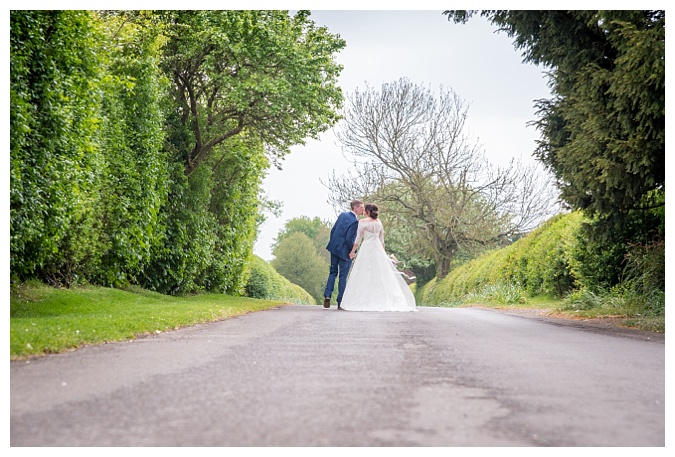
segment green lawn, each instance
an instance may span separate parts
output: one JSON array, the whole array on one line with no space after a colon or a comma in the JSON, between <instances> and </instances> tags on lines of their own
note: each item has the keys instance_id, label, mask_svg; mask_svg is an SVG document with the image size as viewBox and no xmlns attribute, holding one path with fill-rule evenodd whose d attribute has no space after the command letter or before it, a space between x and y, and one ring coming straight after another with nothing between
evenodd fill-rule
<instances>
[{"instance_id":1,"label":"green lawn","mask_svg":"<svg viewBox=\"0 0 675 457\"><path fill-rule=\"evenodd\" d=\"M283 302L229 296L221 294L204 294L182 297L173 297L136 288L126 290L89 286L66 289L58 289L35 283L30 283L12 288L10 302L10 358L14 360L32 356L66 351L83 345L132 339L136 336L167 331L199 323L219 320L247 313L282 306Z\"/></svg>"}]
</instances>

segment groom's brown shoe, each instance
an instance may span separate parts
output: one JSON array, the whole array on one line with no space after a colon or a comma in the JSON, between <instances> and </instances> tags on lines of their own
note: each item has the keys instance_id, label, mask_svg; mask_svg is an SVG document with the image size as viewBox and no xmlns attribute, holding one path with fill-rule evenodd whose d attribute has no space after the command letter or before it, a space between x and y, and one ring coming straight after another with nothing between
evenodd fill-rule
<instances>
[{"instance_id":1,"label":"groom's brown shoe","mask_svg":"<svg viewBox=\"0 0 675 457\"><path fill-rule=\"evenodd\" d=\"M330 301L331 299L329 298L325 298L323 305L324 308L330 308Z\"/></svg>"}]
</instances>

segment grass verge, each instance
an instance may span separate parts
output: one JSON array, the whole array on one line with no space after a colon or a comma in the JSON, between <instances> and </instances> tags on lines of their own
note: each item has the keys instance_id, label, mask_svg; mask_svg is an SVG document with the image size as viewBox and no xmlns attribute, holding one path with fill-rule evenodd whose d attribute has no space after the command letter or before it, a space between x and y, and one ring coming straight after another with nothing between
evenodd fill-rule
<instances>
[{"instance_id":1,"label":"grass verge","mask_svg":"<svg viewBox=\"0 0 675 457\"><path fill-rule=\"evenodd\" d=\"M655 313L645 312L646 305L632 301L609 296L596 297L592 300L579 300L575 298L560 299L546 295L524 298L518 294L512 295L517 299L503 300L502 294L488 293L476 293L468 295L462 300L426 306L455 307L480 307L507 310L531 310L546 311L549 317L590 320L610 320L621 326L649 332L665 333L665 317ZM587 296L588 292L582 295Z\"/></svg>"},{"instance_id":2,"label":"grass verge","mask_svg":"<svg viewBox=\"0 0 675 457\"><path fill-rule=\"evenodd\" d=\"M68 289L57 289L38 283L28 283L12 288L10 296L10 359L15 360L52 353L59 353L85 345L132 339L138 336L168 331L200 323L219 320L248 313L282 306L284 301L263 300L219 294L204 294L182 297L173 297L136 288L123 290L91 286L85 286Z\"/></svg>"}]
</instances>

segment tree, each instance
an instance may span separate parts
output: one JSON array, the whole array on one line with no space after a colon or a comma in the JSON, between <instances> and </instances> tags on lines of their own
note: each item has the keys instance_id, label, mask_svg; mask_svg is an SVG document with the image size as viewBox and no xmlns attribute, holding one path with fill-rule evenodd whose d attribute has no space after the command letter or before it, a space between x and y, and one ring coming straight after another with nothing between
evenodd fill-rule
<instances>
[{"instance_id":1,"label":"tree","mask_svg":"<svg viewBox=\"0 0 675 457\"><path fill-rule=\"evenodd\" d=\"M322 302L325 286L330 264L330 253L325 249L329 240L332 224L317 217L311 218L304 215L287 221L284 226L279 232L272 247L275 258L271 263L280 274L309 292L318 302Z\"/></svg>"},{"instance_id":2,"label":"tree","mask_svg":"<svg viewBox=\"0 0 675 457\"><path fill-rule=\"evenodd\" d=\"M331 202L338 208L355 196L387 207L382 216L397 220L396 225L409 228L412 234L411 242L421 244L435 261L437 277L443 277L448 273L451 261L458 252L492 245L506 238L531 229L546 215L552 200L546 191L547 182L538 178L535 169L521 166L513 160L508 167L491 167L477 144L472 144L462 131L468 114L465 104L452 90L441 89L438 95L403 78L392 83L384 83L380 91L368 87L363 91L356 90L348 99L343 121L336 135L345 150L351 154L358 177L349 172L347 177L331 176L328 186L332 191Z\"/></svg>"},{"instance_id":3,"label":"tree","mask_svg":"<svg viewBox=\"0 0 675 457\"><path fill-rule=\"evenodd\" d=\"M316 252L314 242L302 232L296 232L287 236L274 248L273 253L275 257L271 262L272 267L280 274L293 283L303 288L318 301L322 301L328 270L328 263Z\"/></svg>"},{"instance_id":4,"label":"tree","mask_svg":"<svg viewBox=\"0 0 675 457\"><path fill-rule=\"evenodd\" d=\"M308 12L300 12L292 17L285 11L218 10L214 11L164 11L156 13L165 25L166 43L163 49L162 67L172 82L167 113L167 146L172 172L168 203L164 209L166 232L166 244L157 250L143 280L147 287L168 293L184 293L202 289L238 294L243 293L249 271L248 263L264 205L260 184L271 161L279 161L291 146L330 127L336 120L343 93L335 83L341 67L334 62L334 54L344 46L344 41L311 23Z\"/></svg>"},{"instance_id":5,"label":"tree","mask_svg":"<svg viewBox=\"0 0 675 457\"><path fill-rule=\"evenodd\" d=\"M331 127L338 119L336 111L342 101L341 89L337 85L337 78L342 67L334 61L334 54L345 46L345 41L329 33L326 28L315 26L306 10L291 16L285 11L253 10L217 10L213 11L170 11L161 13L169 24L163 66L172 79L176 122L183 130L183 142L172 144L183 160L186 175L191 175L210 155L218 156L211 166L218 167L221 163L217 146L234 136L245 132L258 138L265 145L273 162L282 158L293 144L303 144L305 137L317 138L319 133Z\"/></svg>"},{"instance_id":6,"label":"tree","mask_svg":"<svg viewBox=\"0 0 675 457\"><path fill-rule=\"evenodd\" d=\"M514 47L521 50L525 61L547 66L554 99L537 101L540 119L534 123L541 130L543 137L535 154L555 175L564 200L573 208L580 209L606 223L596 227L609 234L630 224L635 212L645 212L665 205L665 11L614 10L610 11L481 11L480 15L514 38ZM458 22L466 22L475 11L444 11L448 18Z\"/></svg>"},{"instance_id":7,"label":"tree","mask_svg":"<svg viewBox=\"0 0 675 457\"><path fill-rule=\"evenodd\" d=\"M280 245L286 238L295 233L304 233L313 243L317 253L328 262L330 261L330 253L325 249L329 241L332 224L317 217L311 218L304 216L299 217L288 220L283 228L277 236L273 245L273 249Z\"/></svg>"}]
</instances>

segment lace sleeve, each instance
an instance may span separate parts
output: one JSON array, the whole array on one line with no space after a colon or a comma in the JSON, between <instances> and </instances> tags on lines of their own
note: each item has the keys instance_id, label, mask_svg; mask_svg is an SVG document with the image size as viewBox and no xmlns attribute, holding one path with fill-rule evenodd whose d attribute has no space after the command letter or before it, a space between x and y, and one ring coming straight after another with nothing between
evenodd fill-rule
<instances>
[{"instance_id":1,"label":"lace sleeve","mask_svg":"<svg viewBox=\"0 0 675 457\"><path fill-rule=\"evenodd\" d=\"M363 238L364 232L364 224L360 221L359 221L357 229L357 234L354 242L354 246L357 246Z\"/></svg>"}]
</instances>

